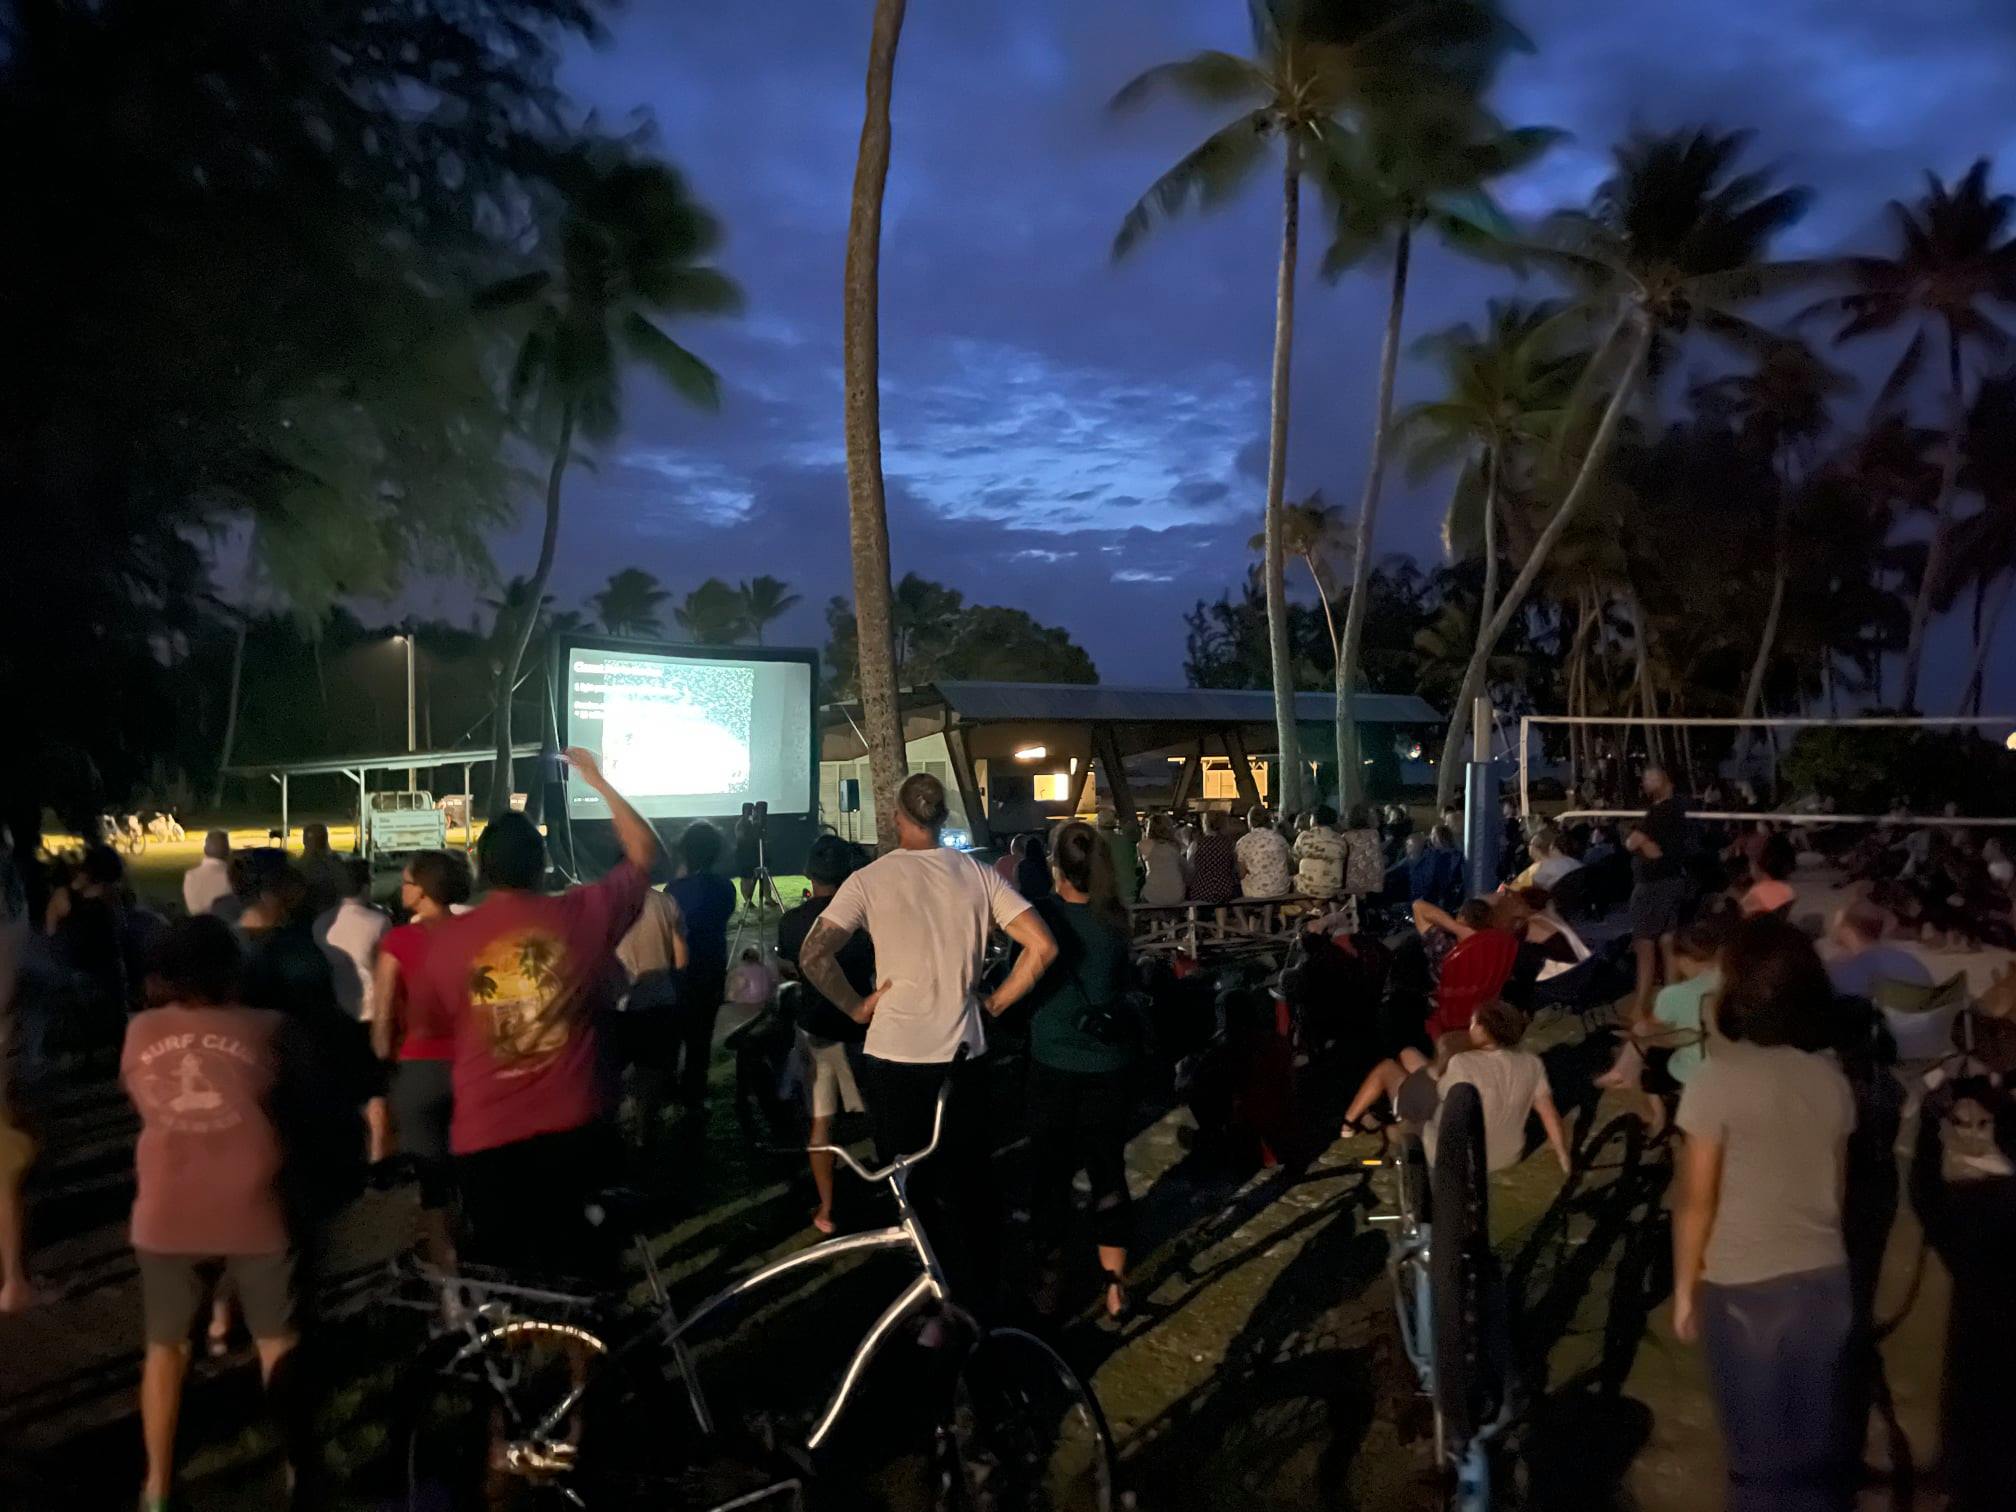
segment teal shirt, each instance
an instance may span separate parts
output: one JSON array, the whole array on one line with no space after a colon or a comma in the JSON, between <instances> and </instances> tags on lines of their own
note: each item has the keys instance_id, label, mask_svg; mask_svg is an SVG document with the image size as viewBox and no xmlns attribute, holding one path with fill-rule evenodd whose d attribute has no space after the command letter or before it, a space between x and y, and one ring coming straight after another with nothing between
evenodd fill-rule
<instances>
[{"instance_id":1,"label":"teal shirt","mask_svg":"<svg viewBox=\"0 0 2016 1512\"><path fill-rule=\"evenodd\" d=\"M1711 969L1689 980L1677 982L1662 988L1655 997L1653 1013L1658 1020L1679 1029L1704 1030L1704 1008L1706 1001L1722 986L1719 971ZM1674 1080L1684 1084L1704 1061L1704 1045L1697 1044L1674 1051L1667 1068Z\"/></svg>"},{"instance_id":2,"label":"teal shirt","mask_svg":"<svg viewBox=\"0 0 2016 1512\"><path fill-rule=\"evenodd\" d=\"M1033 1008L1029 1041L1033 1057L1047 1066L1068 1072L1099 1073L1121 1070L1136 1060L1139 1047L1131 1043L1109 1045L1087 1034L1078 1026L1088 1002L1107 1003L1117 997L1128 985L1129 939L1125 931L1096 915L1089 905L1069 903L1053 895L1033 905L1058 943L1060 955L1028 996Z\"/></svg>"}]
</instances>

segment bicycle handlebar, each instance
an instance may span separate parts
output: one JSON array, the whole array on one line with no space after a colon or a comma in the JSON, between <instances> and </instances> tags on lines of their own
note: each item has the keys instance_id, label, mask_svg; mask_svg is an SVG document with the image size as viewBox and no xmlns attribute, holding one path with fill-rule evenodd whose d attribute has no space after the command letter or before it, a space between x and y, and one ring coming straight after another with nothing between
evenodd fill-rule
<instances>
[{"instance_id":1,"label":"bicycle handlebar","mask_svg":"<svg viewBox=\"0 0 2016 1512\"><path fill-rule=\"evenodd\" d=\"M899 1171L929 1158L937 1149L941 1139L946 1111L952 1088L952 1080L949 1073L937 1092L931 1138L921 1150L897 1157L884 1167L872 1170L864 1167L850 1151L840 1146L831 1144L809 1146L807 1153L826 1153L832 1155L862 1180L872 1183L887 1181ZM955 1068L969 1057L969 1048L962 1043L952 1063Z\"/></svg>"}]
</instances>

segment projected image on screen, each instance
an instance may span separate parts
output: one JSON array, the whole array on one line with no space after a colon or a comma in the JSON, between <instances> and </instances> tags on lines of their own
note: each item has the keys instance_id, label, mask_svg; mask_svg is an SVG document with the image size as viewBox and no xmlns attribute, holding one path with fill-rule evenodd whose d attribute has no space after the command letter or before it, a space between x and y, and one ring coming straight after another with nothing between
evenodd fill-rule
<instances>
[{"instance_id":1,"label":"projected image on screen","mask_svg":"<svg viewBox=\"0 0 2016 1512\"><path fill-rule=\"evenodd\" d=\"M811 669L805 662L714 659L583 648L567 652L569 741L598 751L609 782L649 818L733 815L745 803L761 801L778 813L808 813L811 801ZM600 817L607 809L595 795L574 783L569 789L571 810L580 817Z\"/></svg>"}]
</instances>

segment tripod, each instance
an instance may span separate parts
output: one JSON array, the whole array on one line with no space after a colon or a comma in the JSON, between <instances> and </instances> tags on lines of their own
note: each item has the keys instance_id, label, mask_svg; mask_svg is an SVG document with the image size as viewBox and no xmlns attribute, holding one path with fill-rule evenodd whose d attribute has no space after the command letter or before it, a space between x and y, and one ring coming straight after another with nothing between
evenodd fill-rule
<instances>
[{"instance_id":1,"label":"tripod","mask_svg":"<svg viewBox=\"0 0 2016 1512\"><path fill-rule=\"evenodd\" d=\"M749 879L751 895L746 901L753 906L746 910L738 910L736 928L729 947L728 958L731 964L739 959L744 930L754 923L754 945L765 958L774 954L776 927L782 913L782 902L772 874L767 865L766 841L764 830L757 831L757 864Z\"/></svg>"}]
</instances>

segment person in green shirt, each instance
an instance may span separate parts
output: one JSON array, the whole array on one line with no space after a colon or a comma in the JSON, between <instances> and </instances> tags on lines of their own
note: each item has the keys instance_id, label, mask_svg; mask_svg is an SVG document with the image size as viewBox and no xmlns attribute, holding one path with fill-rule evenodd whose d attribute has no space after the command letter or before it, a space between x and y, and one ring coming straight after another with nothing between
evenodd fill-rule
<instances>
[{"instance_id":1,"label":"person in green shirt","mask_svg":"<svg viewBox=\"0 0 2016 1512\"><path fill-rule=\"evenodd\" d=\"M1125 1281L1131 1206L1124 1163L1129 1116L1134 1106L1133 1073L1141 1055L1140 1026L1131 1020L1121 998L1130 986L1130 939L1126 917L1115 888L1112 850L1098 831L1075 821L1058 830L1053 844L1054 893L1035 905L1061 952L1031 992L1029 1116L1032 1144L1032 1231L1040 1267L1053 1276L1069 1215L1074 1177L1083 1169L1091 1182L1093 1236L1105 1281L1104 1308L1110 1319L1123 1319L1132 1307Z\"/></svg>"}]
</instances>

